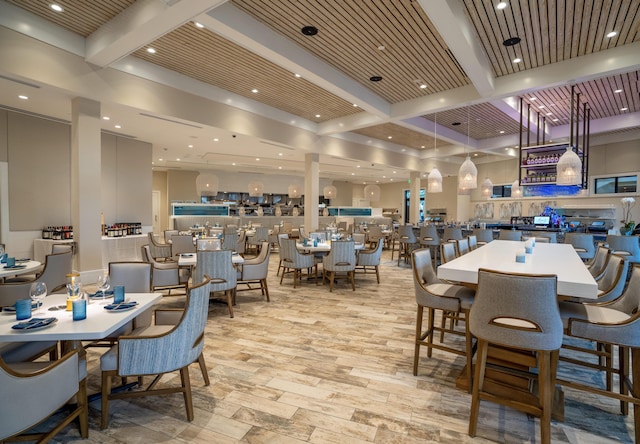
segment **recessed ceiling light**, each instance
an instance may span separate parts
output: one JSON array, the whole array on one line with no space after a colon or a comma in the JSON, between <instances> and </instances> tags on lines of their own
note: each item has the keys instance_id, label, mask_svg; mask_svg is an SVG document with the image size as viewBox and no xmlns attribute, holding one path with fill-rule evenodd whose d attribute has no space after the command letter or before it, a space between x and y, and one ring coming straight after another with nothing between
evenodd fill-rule
<instances>
[{"instance_id":1,"label":"recessed ceiling light","mask_svg":"<svg viewBox=\"0 0 640 444\"><path fill-rule=\"evenodd\" d=\"M115 126L116 129L120 129L121 127L122 126L118 124L116 125Z\"/></svg>"},{"instance_id":2,"label":"recessed ceiling light","mask_svg":"<svg viewBox=\"0 0 640 444\"><path fill-rule=\"evenodd\" d=\"M624 107L619 110L621 111L626 111L629 109L626 107Z\"/></svg>"},{"instance_id":3,"label":"recessed ceiling light","mask_svg":"<svg viewBox=\"0 0 640 444\"><path fill-rule=\"evenodd\" d=\"M374 75L376 76L371 76L369 80L373 82L378 82L382 80L383 78L380 76Z\"/></svg>"},{"instance_id":4,"label":"recessed ceiling light","mask_svg":"<svg viewBox=\"0 0 640 444\"><path fill-rule=\"evenodd\" d=\"M513 63L517 63L516 64L521 62L522 61L521 58L515 58L514 60L513 58Z\"/></svg>"},{"instance_id":5,"label":"recessed ceiling light","mask_svg":"<svg viewBox=\"0 0 640 444\"><path fill-rule=\"evenodd\" d=\"M557 118L552 119L553 122L556 122L560 120Z\"/></svg>"},{"instance_id":6,"label":"recessed ceiling light","mask_svg":"<svg viewBox=\"0 0 640 444\"><path fill-rule=\"evenodd\" d=\"M389 136L386 138L391 139L392 139L392 136Z\"/></svg>"},{"instance_id":7,"label":"recessed ceiling light","mask_svg":"<svg viewBox=\"0 0 640 444\"><path fill-rule=\"evenodd\" d=\"M108 116L103 116L102 119L108 121L110 120L110 117Z\"/></svg>"},{"instance_id":8,"label":"recessed ceiling light","mask_svg":"<svg viewBox=\"0 0 640 444\"><path fill-rule=\"evenodd\" d=\"M356 168L360 168L360 165L357 165Z\"/></svg>"},{"instance_id":9,"label":"recessed ceiling light","mask_svg":"<svg viewBox=\"0 0 640 444\"><path fill-rule=\"evenodd\" d=\"M180 158L176 158L176 161L180 162L178 161L182 160Z\"/></svg>"},{"instance_id":10,"label":"recessed ceiling light","mask_svg":"<svg viewBox=\"0 0 640 444\"><path fill-rule=\"evenodd\" d=\"M383 176L383 179L386 179L386 176Z\"/></svg>"},{"instance_id":11,"label":"recessed ceiling light","mask_svg":"<svg viewBox=\"0 0 640 444\"><path fill-rule=\"evenodd\" d=\"M386 49L385 45L379 45L378 48L378 50L382 50L381 51Z\"/></svg>"},{"instance_id":12,"label":"recessed ceiling light","mask_svg":"<svg viewBox=\"0 0 640 444\"><path fill-rule=\"evenodd\" d=\"M500 2L496 5L496 9L501 10L506 8L507 7L507 3L505 2Z\"/></svg>"},{"instance_id":13,"label":"recessed ceiling light","mask_svg":"<svg viewBox=\"0 0 640 444\"><path fill-rule=\"evenodd\" d=\"M260 158L257 158L254 160L259 161L260 161Z\"/></svg>"},{"instance_id":14,"label":"recessed ceiling light","mask_svg":"<svg viewBox=\"0 0 640 444\"><path fill-rule=\"evenodd\" d=\"M193 146L194 145L190 144L189 143L188 148L193 148Z\"/></svg>"},{"instance_id":15,"label":"recessed ceiling light","mask_svg":"<svg viewBox=\"0 0 640 444\"><path fill-rule=\"evenodd\" d=\"M425 84L421 84L420 87L422 89L426 89L427 87L427 85Z\"/></svg>"},{"instance_id":16,"label":"recessed ceiling light","mask_svg":"<svg viewBox=\"0 0 640 444\"><path fill-rule=\"evenodd\" d=\"M214 142L218 142L220 140L218 138L214 138L213 140Z\"/></svg>"},{"instance_id":17,"label":"recessed ceiling light","mask_svg":"<svg viewBox=\"0 0 640 444\"><path fill-rule=\"evenodd\" d=\"M376 179L376 183L379 183L381 181L377 180Z\"/></svg>"},{"instance_id":18,"label":"recessed ceiling light","mask_svg":"<svg viewBox=\"0 0 640 444\"><path fill-rule=\"evenodd\" d=\"M254 89L251 90L252 93L258 93L258 90L254 88Z\"/></svg>"},{"instance_id":19,"label":"recessed ceiling light","mask_svg":"<svg viewBox=\"0 0 640 444\"><path fill-rule=\"evenodd\" d=\"M65 10L59 5L54 3L50 5L50 7L51 9L57 12L62 12Z\"/></svg>"},{"instance_id":20,"label":"recessed ceiling light","mask_svg":"<svg viewBox=\"0 0 640 444\"><path fill-rule=\"evenodd\" d=\"M278 153L278 156L283 156L283 153L279 152L281 153Z\"/></svg>"},{"instance_id":21,"label":"recessed ceiling light","mask_svg":"<svg viewBox=\"0 0 640 444\"><path fill-rule=\"evenodd\" d=\"M307 36L313 36L317 34L318 33L318 29L314 26L304 26L301 30L302 34L306 35Z\"/></svg>"},{"instance_id":22,"label":"recessed ceiling light","mask_svg":"<svg viewBox=\"0 0 640 444\"><path fill-rule=\"evenodd\" d=\"M501 134L504 134L505 132L506 131L502 130L498 132Z\"/></svg>"},{"instance_id":23,"label":"recessed ceiling light","mask_svg":"<svg viewBox=\"0 0 640 444\"><path fill-rule=\"evenodd\" d=\"M478 155L478 153L474 153L474 157L477 157Z\"/></svg>"},{"instance_id":24,"label":"recessed ceiling light","mask_svg":"<svg viewBox=\"0 0 640 444\"><path fill-rule=\"evenodd\" d=\"M320 114L316 114L315 116L316 118L320 118L322 116Z\"/></svg>"},{"instance_id":25,"label":"recessed ceiling light","mask_svg":"<svg viewBox=\"0 0 640 444\"><path fill-rule=\"evenodd\" d=\"M237 164L234 162L233 161L232 166L235 166Z\"/></svg>"},{"instance_id":26,"label":"recessed ceiling light","mask_svg":"<svg viewBox=\"0 0 640 444\"><path fill-rule=\"evenodd\" d=\"M354 104L351 105L354 107L358 107L358 105L354 103Z\"/></svg>"},{"instance_id":27,"label":"recessed ceiling light","mask_svg":"<svg viewBox=\"0 0 640 444\"><path fill-rule=\"evenodd\" d=\"M24 100L28 100L28 96L24 95L19 95L19 97L18 95L19 99Z\"/></svg>"},{"instance_id":28,"label":"recessed ceiling light","mask_svg":"<svg viewBox=\"0 0 640 444\"><path fill-rule=\"evenodd\" d=\"M407 149L403 148L402 147L401 152L405 152L406 150Z\"/></svg>"},{"instance_id":29,"label":"recessed ceiling light","mask_svg":"<svg viewBox=\"0 0 640 444\"><path fill-rule=\"evenodd\" d=\"M165 159L162 158L157 159L161 162Z\"/></svg>"},{"instance_id":30,"label":"recessed ceiling light","mask_svg":"<svg viewBox=\"0 0 640 444\"><path fill-rule=\"evenodd\" d=\"M540 105L539 108L542 109L546 107L545 105Z\"/></svg>"},{"instance_id":31,"label":"recessed ceiling light","mask_svg":"<svg viewBox=\"0 0 640 444\"><path fill-rule=\"evenodd\" d=\"M535 101L538 99L535 97L531 97L530 99L531 101Z\"/></svg>"},{"instance_id":32,"label":"recessed ceiling light","mask_svg":"<svg viewBox=\"0 0 640 444\"><path fill-rule=\"evenodd\" d=\"M293 75L297 78L301 78L301 75L297 73Z\"/></svg>"},{"instance_id":33,"label":"recessed ceiling light","mask_svg":"<svg viewBox=\"0 0 640 444\"><path fill-rule=\"evenodd\" d=\"M352 172L351 175L354 176L356 174Z\"/></svg>"},{"instance_id":34,"label":"recessed ceiling light","mask_svg":"<svg viewBox=\"0 0 640 444\"><path fill-rule=\"evenodd\" d=\"M282 166L279 166L278 169L282 169Z\"/></svg>"},{"instance_id":35,"label":"recessed ceiling light","mask_svg":"<svg viewBox=\"0 0 640 444\"><path fill-rule=\"evenodd\" d=\"M421 145L421 147L419 148L424 149L425 147L425 145Z\"/></svg>"},{"instance_id":36,"label":"recessed ceiling light","mask_svg":"<svg viewBox=\"0 0 640 444\"><path fill-rule=\"evenodd\" d=\"M507 147L505 147L504 150L507 151L510 149Z\"/></svg>"},{"instance_id":37,"label":"recessed ceiling light","mask_svg":"<svg viewBox=\"0 0 640 444\"><path fill-rule=\"evenodd\" d=\"M390 180L392 183L394 179L392 178Z\"/></svg>"},{"instance_id":38,"label":"recessed ceiling light","mask_svg":"<svg viewBox=\"0 0 640 444\"><path fill-rule=\"evenodd\" d=\"M157 53L156 52L156 50L154 48L150 47L151 48L147 48L147 52L153 54Z\"/></svg>"},{"instance_id":39,"label":"recessed ceiling light","mask_svg":"<svg viewBox=\"0 0 640 444\"><path fill-rule=\"evenodd\" d=\"M553 112L549 112L545 114L548 116L553 114L551 113Z\"/></svg>"},{"instance_id":40,"label":"recessed ceiling light","mask_svg":"<svg viewBox=\"0 0 640 444\"><path fill-rule=\"evenodd\" d=\"M520 43L521 39L520 38L516 36L517 37L511 37L503 41L503 45L506 46L513 46Z\"/></svg>"},{"instance_id":41,"label":"recessed ceiling light","mask_svg":"<svg viewBox=\"0 0 640 444\"><path fill-rule=\"evenodd\" d=\"M195 26L199 28L204 28L204 25L198 22L194 22Z\"/></svg>"},{"instance_id":42,"label":"recessed ceiling light","mask_svg":"<svg viewBox=\"0 0 640 444\"><path fill-rule=\"evenodd\" d=\"M393 174L396 174L398 172L394 171L393 170Z\"/></svg>"},{"instance_id":43,"label":"recessed ceiling light","mask_svg":"<svg viewBox=\"0 0 640 444\"><path fill-rule=\"evenodd\" d=\"M616 93L620 93L624 90L620 89L617 89L613 92Z\"/></svg>"},{"instance_id":44,"label":"recessed ceiling light","mask_svg":"<svg viewBox=\"0 0 640 444\"><path fill-rule=\"evenodd\" d=\"M617 32L616 31L612 31L607 34L606 35L607 38L611 38L617 35Z\"/></svg>"}]
</instances>

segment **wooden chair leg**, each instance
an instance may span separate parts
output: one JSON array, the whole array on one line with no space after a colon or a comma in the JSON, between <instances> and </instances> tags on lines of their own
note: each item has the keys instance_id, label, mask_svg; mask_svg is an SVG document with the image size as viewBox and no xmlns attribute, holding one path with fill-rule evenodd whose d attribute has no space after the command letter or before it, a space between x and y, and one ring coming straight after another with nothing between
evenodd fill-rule
<instances>
[{"instance_id":1,"label":"wooden chair leg","mask_svg":"<svg viewBox=\"0 0 640 444\"><path fill-rule=\"evenodd\" d=\"M77 396L78 407L80 410L79 417L80 433L82 438L88 438L88 403L87 386L87 382L86 378L80 382L79 389Z\"/></svg>"},{"instance_id":2,"label":"wooden chair leg","mask_svg":"<svg viewBox=\"0 0 640 444\"><path fill-rule=\"evenodd\" d=\"M335 272L331 271L330 273L329 271L330 287L330 292L332 292L333 288L334 280L335 276Z\"/></svg>"},{"instance_id":3,"label":"wooden chair leg","mask_svg":"<svg viewBox=\"0 0 640 444\"><path fill-rule=\"evenodd\" d=\"M204 358L202 353L201 353L198 358L198 363L203 376L203 379L206 387L210 385L210 380L208 374L208 372Z\"/></svg>"},{"instance_id":4,"label":"wooden chair leg","mask_svg":"<svg viewBox=\"0 0 640 444\"><path fill-rule=\"evenodd\" d=\"M232 290L226 290L225 292L227 300L228 309L229 309L230 318L234 318L233 308L232 305Z\"/></svg>"},{"instance_id":5,"label":"wooden chair leg","mask_svg":"<svg viewBox=\"0 0 640 444\"><path fill-rule=\"evenodd\" d=\"M355 271L351 271L349 273L348 271L350 278L353 292L354 290L355 292Z\"/></svg>"},{"instance_id":6,"label":"wooden chair leg","mask_svg":"<svg viewBox=\"0 0 640 444\"><path fill-rule=\"evenodd\" d=\"M631 374L633 382L632 389L632 396L636 399L640 399L640 349L636 348L631 348L631 367L632 369ZM640 443L640 406L635 404L633 409L634 413L634 422L635 442Z\"/></svg>"},{"instance_id":7,"label":"wooden chair leg","mask_svg":"<svg viewBox=\"0 0 640 444\"><path fill-rule=\"evenodd\" d=\"M428 333L426 337L427 343L427 356L430 358L432 355L432 349L431 345L433 342L434 327L435 315L435 309L428 307Z\"/></svg>"},{"instance_id":8,"label":"wooden chair leg","mask_svg":"<svg viewBox=\"0 0 640 444\"><path fill-rule=\"evenodd\" d=\"M188 421L193 421L194 417L194 413L190 381L188 365L179 370L180 372L181 380L186 412Z\"/></svg>"},{"instance_id":9,"label":"wooden chair leg","mask_svg":"<svg viewBox=\"0 0 640 444\"><path fill-rule=\"evenodd\" d=\"M267 282L266 278L264 279L262 279L261 282L263 290L263 294L266 296L267 302L270 302L270 298L268 288Z\"/></svg>"},{"instance_id":10,"label":"wooden chair leg","mask_svg":"<svg viewBox=\"0 0 640 444\"><path fill-rule=\"evenodd\" d=\"M100 428L103 429L108 426L109 416L109 397L111 390L111 372L102 372L101 399L101 423Z\"/></svg>"},{"instance_id":11,"label":"wooden chair leg","mask_svg":"<svg viewBox=\"0 0 640 444\"><path fill-rule=\"evenodd\" d=\"M413 372L414 376L417 376L418 371L419 355L421 344L420 345L422 334L422 330L423 312L424 308L422 305L418 305L417 313L416 326L415 346L414 353L414 361Z\"/></svg>"},{"instance_id":12,"label":"wooden chair leg","mask_svg":"<svg viewBox=\"0 0 640 444\"><path fill-rule=\"evenodd\" d=\"M483 385L486 366L487 352L487 344L485 341L479 340L478 345L477 357L475 369L474 382L472 392L472 400L470 413L469 426L468 432L469 436L474 437L476 434L477 423L480 403L480 395Z\"/></svg>"},{"instance_id":13,"label":"wooden chair leg","mask_svg":"<svg viewBox=\"0 0 640 444\"><path fill-rule=\"evenodd\" d=\"M551 366L551 352L547 351L538 351L538 375L539 397L541 412L540 422L541 432L541 443L550 443L551 432L550 428L551 422L551 415L553 395L553 389L551 386Z\"/></svg>"},{"instance_id":14,"label":"wooden chair leg","mask_svg":"<svg viewBox=\"0 0 640 444\"><path fill-rule=\"evenodd\" d=\"M379 270L378 264L377 266L376 264L375 269L376 277L378 285L380 283Z\"/></svg>"}]
</instances>

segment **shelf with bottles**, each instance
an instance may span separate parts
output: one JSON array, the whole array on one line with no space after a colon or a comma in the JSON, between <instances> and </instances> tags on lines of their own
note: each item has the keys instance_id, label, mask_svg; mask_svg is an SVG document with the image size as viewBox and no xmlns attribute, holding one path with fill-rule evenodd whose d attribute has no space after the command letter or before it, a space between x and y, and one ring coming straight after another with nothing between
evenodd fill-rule
<instances>
[{"instance_id":1,"label":"shelf with bottles","mask_svg":"<svg viewBox=\"0 0 640 444\"><path fill-rule=\"evenodd\" d=\"M126 222L124 223L120 222L112 225L103 225L102 230L103 236L110 237L121 237L135 235L142 235L142 224L139 222Z\"/></svg>"},{"instance_id":2,"label":"shelf with bottles","mask_svg":"<svg viewBox=\"0 0 640 444\"><path fill-rule=\"evenodd\" d=\"M48 226L43 228L42 233L42 239L55 240L68 240L73 239L73 226Z\"/></svg>"},{"instance_id":3,"label":"shelf with bottles","mask_svg":"<svg viewBox=\"0 0 640 444\"><path fill-rule=\"evenodd\" d=\"M530 172L526 175L522 176L521 185L528 185L551 184L556 184L556 171L554 167L552 169L544 171L540 171Z\"/></svg>"},{"instance_id":4,"label":"shelf with bottles","mask_svg":"<svg viewBox=\"0 0 640 444\"><path fill-rule=\"evenodd\" d=\"M541 168L550 166L555 167L562 153L557 152L555 153L527 153L526 157L522 159L521 166L528 169L535 168Z\"/></svg>"}]
</instances>

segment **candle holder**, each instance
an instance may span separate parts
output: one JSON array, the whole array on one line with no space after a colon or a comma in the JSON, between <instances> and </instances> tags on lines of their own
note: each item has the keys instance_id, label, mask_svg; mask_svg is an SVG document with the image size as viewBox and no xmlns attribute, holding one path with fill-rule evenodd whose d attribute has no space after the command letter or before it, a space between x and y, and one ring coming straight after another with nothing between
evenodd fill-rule
<instances>
[{"instance_id":1,"label":"candle holder","mask_svg":"<svg viewBox=\"0 0 640 444\"><path fill-rule=\"evenodd\" d=\"M66 274L67 284L66 282L67 292L66 311L72 311L73 305L73 301L78 299L80 295L82 286L81 284L80 275L77 273Z\"/></svg>"}]
</instances>

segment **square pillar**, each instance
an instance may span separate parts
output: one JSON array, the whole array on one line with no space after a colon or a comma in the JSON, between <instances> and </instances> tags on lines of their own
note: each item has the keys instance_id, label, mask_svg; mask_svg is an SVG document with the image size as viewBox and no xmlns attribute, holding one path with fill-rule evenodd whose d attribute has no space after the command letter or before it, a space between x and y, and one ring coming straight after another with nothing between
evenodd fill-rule
<instances>
[{"instance_id":1,"label":"square pillar","mask_svg":"<svg viewBox=\"0 0 640 444\"><path fill-rule=\"evenodd\" d=\"M305 156L305 171L304 194L304 218L305 232L308 233L318 228L319 216L319 208L318 204L319 198L319 154L313 153L307 153Z\"/></svg>"}]
</instances>

